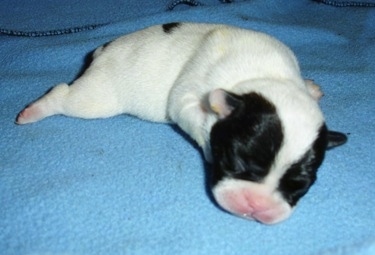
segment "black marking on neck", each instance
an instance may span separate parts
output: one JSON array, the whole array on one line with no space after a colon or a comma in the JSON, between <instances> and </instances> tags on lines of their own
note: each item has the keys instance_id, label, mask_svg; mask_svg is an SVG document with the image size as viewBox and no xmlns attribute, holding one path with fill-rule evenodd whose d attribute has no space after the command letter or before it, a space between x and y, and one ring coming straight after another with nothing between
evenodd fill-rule
<instances>
[{"instance_id":1,"label":"black marking on neck","mask_svg":"<svg viewBox=\"0 0 375 255\"><path fill-rule=\"evenodd\" d=\"M171 23L164 24L163 23L162 28L165 33L170 34L177 28L181 26L181 23L175 22Z\"/></svg>"},{"instance_id":2,"label":"black marking on neck","mask_svg":"<svg viewBox=\"0 0 375 255\"><path fill-rule=\"evenodd\" d=\"M233 95L238 98L242 102L233 111L229 116L217 122L212 128L210 137L213 159L212 185L216 185L221 180L225 178L241 179L259 183L267 176L283 141L283 134L281 122L276 112L275 106L262 96L256 93L250 93L241 96Z\"/></svg>"}]
</instances>

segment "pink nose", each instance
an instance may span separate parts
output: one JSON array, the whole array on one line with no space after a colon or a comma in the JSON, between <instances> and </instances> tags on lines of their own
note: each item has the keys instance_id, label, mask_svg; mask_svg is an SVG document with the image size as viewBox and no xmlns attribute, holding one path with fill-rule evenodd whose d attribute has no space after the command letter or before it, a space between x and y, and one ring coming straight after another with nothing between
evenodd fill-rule
<instances>
[{"instance_id":1,"label":"pink nose","mask_svg":"<svg viewBox=\"0 0 375 255\"><path fill-rule=\"evenodd\" d=\"M216 194L215 197L220 206L224 209L236 215L244 218L258 221L265 224L274 224L284 220L290 215L291 211L291 207L283 200L279 198L274 194L270 194L265 192L261 192L258 190L252 190L241 188L243 189L228 189Z\"/></svg>"}]
</instances>

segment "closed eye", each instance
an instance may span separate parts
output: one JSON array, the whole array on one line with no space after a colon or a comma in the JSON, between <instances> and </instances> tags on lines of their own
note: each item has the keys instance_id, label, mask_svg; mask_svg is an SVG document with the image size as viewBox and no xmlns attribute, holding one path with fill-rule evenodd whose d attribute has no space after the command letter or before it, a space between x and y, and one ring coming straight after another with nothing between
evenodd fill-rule
<instances>
[{"instance_id":1,"label":"closed eye","mask_svg":"<svg viewBox=\"0 0 375 255\"><path fill-rule=\"evenodd\" d=\"M256 182L260 182L267 175L268 171L262 167L260 166L250 159L246 160L239 158L237 158L234 163L234 170L235 170L232 177L239 179L251 181Z\"/></svg>"},{"instance_id":2,"label":"closed eye","mask_svg":"<svg viewBox=\"0 0 375 255\"><path fill-rule=\"evenodd\" d=\"M308 189L311 185L311 182L306 178L297 178L293 179L290 179L286 181L284 185L284 189L290 192L296 192L303 193L299 195L303 195Z\"/></svg>"}]
</instances>

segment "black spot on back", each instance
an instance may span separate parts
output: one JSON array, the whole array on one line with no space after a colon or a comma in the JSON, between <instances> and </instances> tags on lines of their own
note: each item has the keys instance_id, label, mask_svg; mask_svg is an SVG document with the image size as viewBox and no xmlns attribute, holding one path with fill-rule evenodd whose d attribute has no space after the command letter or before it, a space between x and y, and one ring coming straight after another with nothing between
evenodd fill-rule
<instances>
[{"instance_id":1,"label":"black spot on back","mask_svg":"<svg viewBox=\"0 0 375 255\"><path fill-rule=\"evenodd\" d=\"M174 29L175 29L181 26L181 23L175 22L171 23L163 24L162 27L163 31L168 34L172 33Z\"/></svg>"},{"instance_id":2,"label":"black spot on back","mask_svg":"<svg viewBox=\"0 0 375 255\"><path fill-rule=\"evenodd\" d=\"M225 177L246 180L260 183L269 172L276 155L280 148L283 140L283 135L281 122L276 112L275 106L259 94L252 93L241 96L231 95L239 98L241 102L237 108L226 118L217 122L212 128L210 136L211 145L213 160L212 184L215 185Z\"/></svg>"},{"instance_id":3,"label":"black spot on back","mask_svg":"<svg viewBox=\"0 0 375 255\"><path fill-rule=\"evenodd\" d=\"M317 176L317 171L319 167L323 161L325 153L327 146L327 129L324 124L319 131L318 136L313 144L311 149L307 151L303 157L299 161L294 163L287 171L281 179L279 183L278 189L287 202L292 206L296 205L296 204L301 197L305 195L311 186L316 180Z\"/></svg>"},{"instance_id":4,"label":"black spot on back","mask_svg":"<svg viewBox=\"0 0 375 255\"><path fill-rule=\"evenodd\" d=\"M104 45L103 43L103 47L102 45L103 49L107 48L111 43L112 41L108 42L107 41Z\"/></svg>"}]
</instances>

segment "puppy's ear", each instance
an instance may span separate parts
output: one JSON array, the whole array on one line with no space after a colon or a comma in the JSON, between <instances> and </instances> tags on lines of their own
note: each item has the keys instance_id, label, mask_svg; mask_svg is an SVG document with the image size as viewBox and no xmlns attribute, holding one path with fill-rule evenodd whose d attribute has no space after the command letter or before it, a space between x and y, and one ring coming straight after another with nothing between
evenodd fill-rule
<instances>
[{"instance_id":1,"label":"puppy's ear","mask_svg":"<svg viewBox=\"0 0 375 255\"><path fill-rule=\"evenodd\" d=\"M220 119L222 119L230 115L234 109L235 109L240 105L242 104L242 101L240 97L230 93L222 89L216 89L212 91L211 91L208 96L208 100L210 109L218 115Z\"/></svg>"},{"instance_id":2,"label":"puppy's ear","mask_svg":"<svg viewBox=\"0 0 375 255\"><path fill-rule=\"evenodd\" d=\"M347 136L344 134L340 132L332 131L329 130L327 134L328 140L327 149L330 149L339 146L343 145L347 140Z\"/></svg>"}]
</instances>

